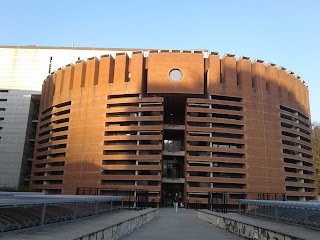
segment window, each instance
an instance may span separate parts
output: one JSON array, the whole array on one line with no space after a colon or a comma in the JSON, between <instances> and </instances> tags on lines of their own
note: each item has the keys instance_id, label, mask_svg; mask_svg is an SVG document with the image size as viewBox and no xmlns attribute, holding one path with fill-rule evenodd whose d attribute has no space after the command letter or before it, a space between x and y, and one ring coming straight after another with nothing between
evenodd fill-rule
<instances>
[{"instance_id":1,"label":"window","mask_svg":"<svg viewBox=\"0 0 320 240\"><path fill-rule=\"evenodd\" d=\"M177 69L172 69L169 73L169 78L173 81L180 81L182 79L183 75L181 70Z\"/></svg>"}]
</instances>

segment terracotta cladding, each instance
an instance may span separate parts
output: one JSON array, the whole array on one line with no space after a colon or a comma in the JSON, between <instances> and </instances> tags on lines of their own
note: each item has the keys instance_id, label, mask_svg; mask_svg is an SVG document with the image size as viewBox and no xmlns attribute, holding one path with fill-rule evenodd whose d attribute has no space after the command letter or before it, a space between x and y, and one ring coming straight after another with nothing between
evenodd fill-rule
<instances>
[{"instance_id":1,"label":"terracotta cladding","mask_svg":"<svg viewBox=\"0 0 320 240\"><path fill-rule=\"evenodd\" d=\"M225 55L221 60L219 55L213 54L209 54L208 61L204 61L202 54L186 53L164 53L161 52L157 53L150 53L148 57L144 57L142 53L134 53L130 59L126 54L118 55L114 58L110 55L101 56L100 60L93 58L89 58L86 63L80 59L75 65L70 64L65 67L58 70L50 76L44 83L44 88L43 93L48 98L43 100L43 108L47 107L45 102L56 96L73 93L83 88L87 90L96 86L105 86L109 84L108 94L120 94L141 93L145 71L147 68L147 82L148 92L153 93L171 93L204 94L204 74L206 68L210 95L225 91L229 95L244 95L269 98L276 103L282 103L287 106L290 106L308 115L309 111L308 98L308 89L303 81L297 76L273 64L264 64L261 60L252 62L247 58L240 57L237 61L234 55ZM172 68L179 68L184 74L184 78L176 83L170 80L169 73Z\"/></svg>"},{"instance_id":2,"label":"terracotta cladding","mask_svg":"<svg viewBox=\"0 0 320 240\"><path fill-rule=\"evenodd\" d=\"M178 124L183 132L181 139L171 139L173 144L180 144L180 149L176 154L184 164L179 165L182 169L178 174L183 181L182 199L189 202L206 201L198 194L211 191L285 193L293 199L311 199L315 197L315 173L310 144L310 117L308 95L308 89L303 81L297 76L273 64L266 64L260 60L251 61L248 57L240 57L237 61L234 55L227 54L222 58L216 53L210 53L204 58L204 52L186 51L150 51L148 55L142 52L135 52L130 56L125 53L91 58L68 65L51 74L43 83L38 130L34 156L31 188L43 190L52 193L75 194L77 187L92 187L108 189L143 189L152 191L151 201L160 202L164 182L169 183L164 174L167 168L162 161L173 158L174 154L166 152L167 137L170 131L178 131ZM178 116L181 122L173 126L166 113L177 105L182 98L184 112ZM169 74L173 68L182 71L181 81L171 81ZM174 96L174 100L167 96Z\"/></svg>"}]
</instances>

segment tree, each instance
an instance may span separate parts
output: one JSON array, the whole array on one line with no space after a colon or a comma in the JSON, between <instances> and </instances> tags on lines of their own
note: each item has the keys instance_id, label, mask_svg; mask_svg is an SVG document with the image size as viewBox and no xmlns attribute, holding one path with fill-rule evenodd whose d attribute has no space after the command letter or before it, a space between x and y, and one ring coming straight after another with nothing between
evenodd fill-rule
<instances>
[{"instance_id":1,"label":"tree","mask_svg":"<svg viewBox=\"0 0 320 240\"><path fill-rule=\"evenodd\" d=\"M320 191L320 124L318 123L313 123L312 126L312 131L313 149L313 155L316 167L316 177L318 193L319 195Z\"/></svg>"}]
</instances>

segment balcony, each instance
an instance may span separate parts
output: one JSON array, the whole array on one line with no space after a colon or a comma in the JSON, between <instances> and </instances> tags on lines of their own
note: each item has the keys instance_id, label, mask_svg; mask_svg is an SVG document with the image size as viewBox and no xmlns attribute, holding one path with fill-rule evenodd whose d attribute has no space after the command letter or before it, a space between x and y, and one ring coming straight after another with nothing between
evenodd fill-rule
<instances>
[{"instance_id":1,"label":"balcony","mask_svg":"<svg viewBox=\"0 0 320 240\"><path fill-rule=\"evenodd\" d=\"M185 182L185 178L174 178L162 177L162 183L174 183L172 184L180 183L184 184Z\"/></svg>"},{"instance_id":2,"label":"balcony","mask_svg":"<svg viewBox=\"0 0 320 240\"><path fill-rule=\"evenodd\" d=\"M185 151L176 151L174 152L166 150L163 150L162 154L168 156L185 156Z\"/></svg>"},{"instance_id":3,"label":"balcony","mask_svg":"<svg viewBox=\"0 0 320 240\"><path fill-rule=\"evenodd\" d=\"M177 130L184 131L185 127L185 125L175 124L164 124L164 130Z\"/></svg>"}]
</instances>

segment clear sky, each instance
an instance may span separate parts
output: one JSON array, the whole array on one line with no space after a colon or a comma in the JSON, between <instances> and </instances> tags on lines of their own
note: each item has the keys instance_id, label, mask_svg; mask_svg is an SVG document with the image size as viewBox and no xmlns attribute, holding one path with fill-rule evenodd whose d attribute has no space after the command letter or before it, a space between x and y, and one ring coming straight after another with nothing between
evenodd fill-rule
<instances>
[{"instance_id":1,"label":"clear sky","mask_svg":"<svg viewBox=\"0 0 320 240\"><path fill-rule=\"evenodd\" d=\"M73 44L79 47L132 48L181 49L204 49L220 52L222 57L225 53L248 56L253 59L257 58L280 65L298 74L309 85L312 120L320 123L320 85L319 81L320 65L319 57L320 53L320 0L271 0L267 1L249 0L210 0L206 1L170 0L93 0L89 1L81 0L57 0L53 1L39 0L11 0L1 2L0 17L0 45L70 46Z\"/></svg>"}]
</instances>

